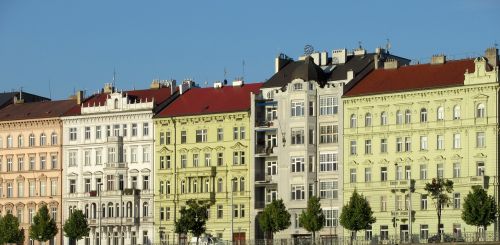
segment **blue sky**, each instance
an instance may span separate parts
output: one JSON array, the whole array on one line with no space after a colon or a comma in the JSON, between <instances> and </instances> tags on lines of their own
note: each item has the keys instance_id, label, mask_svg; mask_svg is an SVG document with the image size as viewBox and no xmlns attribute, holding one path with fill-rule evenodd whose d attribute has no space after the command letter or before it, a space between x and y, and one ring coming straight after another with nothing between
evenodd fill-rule
<instances>
[{"instance_id":1,"label":"blue sky","mask_svg":"<svg viewBox=\"0 0 500 245\"><path fill-rule=\"evenodd\" d=\"M0 91L9 91L23 87L23 90L58 99L67 98L74 90L83 89L92 94L112 79L115 69L118 89L146 88L154 78L180 80L191 78L202 85L223 79L226 68L228 81L243 74L243 59L245 80L249 82L264 81L273 74L274 58L280 51L294 58L302 54L305 45L309 44L319 51L341 48L357 48L359 40L370 52L390 39L392 47L391 52L411 59L425 61L434 54L445 53L451 58L482 55L484 50L500 40L500 31L498 27L500 0L475 0L363 1L359 0L347 1L259 1L216 0L212 1L165 1L88 0L84 1L50 0L0 0Z\"/></svg>"}]
</instances>

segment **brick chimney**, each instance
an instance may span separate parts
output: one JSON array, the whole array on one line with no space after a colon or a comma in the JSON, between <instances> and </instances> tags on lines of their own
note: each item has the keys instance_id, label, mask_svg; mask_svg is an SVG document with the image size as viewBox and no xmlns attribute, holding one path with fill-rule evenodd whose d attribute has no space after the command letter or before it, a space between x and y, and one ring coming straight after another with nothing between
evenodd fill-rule
<instances>
[{"instance_id":1,"label":"brick chimney","mask_svg":"<svg viewBox=\"0 0 500 245\"><path fill-rule=\"evenodd\" d=\"M498 50L496 47L490 47L492 48L487 48L485 52L485 57L487 60L488 64L492 66L494 68L498 66L499 65L499 61Z\"/></svg>"},{"instance_id":2,"label":"brick chimney","mask_svg":"<svg viewBox=\"0 0 500 245\"><path fill-rule=\"evenodd\" d=\"M437 55L433 55L431 59L431 64L444 64L446 61L446 56L444 54L441 54Z\"/></svg>"}]
</instances>

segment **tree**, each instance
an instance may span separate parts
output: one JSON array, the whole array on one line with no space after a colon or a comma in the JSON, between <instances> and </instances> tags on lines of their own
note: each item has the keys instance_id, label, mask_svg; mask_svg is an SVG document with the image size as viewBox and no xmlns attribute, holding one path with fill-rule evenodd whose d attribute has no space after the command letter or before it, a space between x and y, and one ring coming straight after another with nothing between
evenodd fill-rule
<instances>
[{"instance_id":1,"label":"tree","mask_svg":"<svg viewBox=\"0 0 500 245\"><path fill-rule=\"evenodd\" d=\"M90 229L88 225L87 220L81 210L74 210L66 221L63 228L66 237L67 236L70 240L70 244L76 244L76 242L84 237L88 237Z\"/></svg>"},{"instance_id":2,"label":"tree","mask_svg":"<svg viewBox=\"0 0 500 245\"><path fill-rule=\"evenodd\" d=\"M210 206L212 204L206 201L188 200L186 203L188 207L182 207L180 211L180 216L179 220L175 221L175 232L179 234L187 234L189 231L193 236L197 237L197 243L198 245L199 238L206 230L206 222L208 219L208 209Z\"/></svg>"},{"instance_id":3,"label":"tree","mask_svg":"<svg viewBox=\"0 0 500 245\"><path fill-rule=\"evenodd\" d=\"M47 206L43 205L38 211L36 215L34 216L33 220L33 224L30 226L29 235L30 238L41 242L45 242L53 238L58 232L55 220L49 216L49 212Z\"/></svg>"},{"instance_id":4,"label":"tree","mask_svg":"<svg viewBox=\"0 0 500 245\"><path fill-rule=\"evenodd\" d=\"M441 229L440 231L441 224L441 220L442 210L444 207L444 205L448 205L452 199L447 194L453 192L453 181L448 179L438 178L433 178L431 183L426 183L424 190L428 192L428 193L434 201L436 205L436 210L438 218L438 234L441 241Z\"/></svg>"},{"instance_id":5,"label":"tree","mask_svg":"<svg viewBox=\"0 0 500 245\"><path fill-rule=\"evenodd\" d=\"M312 232L313 244L315 241L315 233L323 228L325 220L325 216L324 215L321 207L320 200L318 197L313 196L308 200L307 207L306 211L302 211L302 213L299 218L299 221L302 225L307 231Z\"/></svg>"},{"instance_id":6,"label":"tree","mask_svg":"<svg viewBox=\"0 0 500 245\"><path fill-rule=\"evenodd\" d=\"M376 222L376 218L373 216L373 212L368 202L363 195L358 194L357 190L354 191L348 203L342 207L342 212L340 218L340 224L345 228L353 232L351 236L351 243L359 230L365 230L370 228L372 224Z\"/></svg>"},{"instance_id":7,"label":"tree","mask_svg":"<svg viewBox=\"0 0 500 245\"><path fill-rule=\"evenodd\" d=\"M464 202L462 214L462 219L469 225L476 226L479 230L479 227L483 227L485 231L489 225L495 222L497 212L497 208L494 197L490 195L480 186L472 186L472 192L469 192L467 196L465 197Z\"/></svg>"},{"instance_id":8,"label":"tree","mask_svg":"<svg viewBox=\"0 0 500 245\"><path fill-rule=\"evenodd\" d=\"M9 213L3 217L4 218L0 217L0 244L9 243L22 243L24 240L24 231L21 229L19 229L19 223L17 218L12 215L12 214Z\"/></svg>"},{"instance_id":9,"label":"tree","mask_svg":"<svg viewBox=\"0 0 500 245\"><path fill-rule=\"evenodd\" d=\"M275 233L288 228L291 224L290 220L291 216L289 212L287 211L282 199L278 199L273 201L265 207L259 218L259 223L262 230L267 233L267 239L273 238Z\"/></svg>"}]
</instances>

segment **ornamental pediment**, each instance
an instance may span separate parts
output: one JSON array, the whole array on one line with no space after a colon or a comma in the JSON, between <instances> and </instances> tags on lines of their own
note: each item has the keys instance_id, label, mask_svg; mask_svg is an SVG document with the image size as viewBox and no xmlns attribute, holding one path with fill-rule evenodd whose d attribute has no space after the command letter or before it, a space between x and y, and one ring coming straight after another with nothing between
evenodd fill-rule
<instances>
[{"instance_id":1,"label":"ornamental pediment","mask_svg":"<svg viewBox=\"0 0 500 245\"><path fill-rule=\"evenodd\" d=\"M22 208L26 205L24 203L20 202L19 201L16 205L16 207L21 208Z\"/></svg>"},{"instance_id":2,"label":"ornamental pediment","mask_svg":"<svg viewBox=\"0 0 500 245\"><path fill-rule=\"evenodd\" d=\"M484 100L488 99L489 96L488 96L484 94L479 94L473 97L474 100Z\"/></svg>"},{"instance_id":3,"label":"ornamental pediment","mask_svg":"<svg viewBox=\"0 0 500 245\"><path fill-rule=\"evenodd\" d=\"M236 143L236 144L230 147L231 149L236 150L243 150L247 148L248 147L239 142Z\"/></svg>"},{"instance_id":4,"label":"ornamental pediment","mask_svg":"<svg viewBox=\"0 0 500 245\"><path fill-rule=\"evenodd\" d=\"M413 162L413 159L409 158L411 157L407 157L403 160L407 163L409 163Z\"/></svg>"},{"instance_id":5,"label":"ornamental pediment","mask_svg":"<svg viewBox=\"0 0 500 245\"><path fill-rule=\"evenodd\" d=\"M224 151L225 149L226 148L222 146L218 146L214 148L216 151Z\"/></svg>"},{"instance_id":6,"label":"ornamental pediment","mask_svg":"<svg viewBox=\"0 0 500 245\"><path fill-rule=\"evenodd\" d=\"M395 163L402 163L405 161L401 158L396 158L395 161Z\"/></svg>"},{"instance_id":7,"label":"ornamental pediment","mask_svg":"<svg viewBox=\"0 0 500 245\"><path fill-rule=\"evenodd\" d=\"M192 152L197 153L201 151L201 149L197 147L195 147L191 149Z\"/></svg>"},{"instance_id":8,"label":"ornamental pediment","mask_svg":"<svg viewBox=\"0 0 500 245\"><path fill-rule=\"evenodd\" d=\"M146 168L145 169L141 169L141 173L149 173L152 171L150 169Z\"/></svg>"},{"instance_id":9,"label":"ornamental pediment","mask_svg":"<svg viewBox=\"0 0 500 245\"><path fill-rule=\"evenodd\" d=\"M417 160L421 161L419 162L425 162L429 161L429 158L425 157L427 156L423 156Z\"/></svg>"},{"instance_id":10,"label":"ornamental pediment","mask_svg":"<svg viewBox=\"0 0 500 245\"><path fill-rule=\"evenodd\" d=\"M463 157L458 154L454 154L451 158L453 160L459 160L463 158Z\"/></svg>"},{"instance_id":11,"label":"ornamental pediment","mask_svg":"<svg viewBox=\"0 0 500 245\"><path fill-rule=\"evenodd\" d=\"M368 159L367 158L364 162L363 160L363 164L366 165L372 165L374 162Z\"/></svg>"},{"instance_id":12,"label":"ornamental pediment","mask_svg":"<svg viewBox=\"0 0 500 245\"><path fill-rule=\"evenodd\" d=\"M212 151L212 148L207 146L203 148L204 153L205 152L209 152Z\"/></svg>"},{"instance_id":13,"label":"ornamental pediment","mask_svg":"<svg viewBox=\"0 0 500 245\"><path fill-rule=\"evenodd\" d=\"M389 161L386 159L382 159L382 161L381 159L379 163L384 165L389 164Z\"/></svg>"},{"instance_id":14,"label":"ornamental pediment","mask_svg":"<svg viewBox=\"0 0 500 245\"><path fill-rule=\"evenodd\" d=\"M444 156L440 155L437 156L433 159L436 161L442 161L446 159Z\"/></svg>"},{"instance_id":15,"label":"ornamental pediment","mask_svg":"<svg viewBox=\"0 0 500 245\"><path fill-rule=\"evenodd\" d=\"M359 165L359 164L357 161L353 160L352 160L348 162L350 163L348 164Z\"/></svg>"},{"instance_id":16,"label":"ornamental pediment","mask_svg":"<svg viewBox=\"0 0 500 245\"><path fill-rule=\"evenodd\" d=\"M479 154L474 155L474 158L485 158L488 156L482 153L477 153Z\"/></svg>"},{"instance_id":17,"label":"ornamental pediment","mask_svg":"<svg viewBox=\"0 0 500 245\"><path fill-rule=\"evenodd\" d=\"M94 171L94 175L98 176L102 176L103 174L104 173L100 171L96 171L95 173Z\"/></svg>"},{"instance_id":18,"label":"ornamental pediment","mask_svg":"<svg viewBox=\"0 0 500 245\"><path fill-rule=\"evenodd\" d=\"M178 150L180 151L178 152L183 153L188 153L188 149L184 148L182 148Z\"/></svg>"},{"instance_id":19,"label":"ornamental pediment","mask_svg":"<svg viewBox=\"0 0 500 245\"><path fill-rule=\"evenodd\" d=\"M158 152L162 154L168 153L172 153L173 151L169 149L165 146L163 146Z\"/></svg>"}]
</instances>

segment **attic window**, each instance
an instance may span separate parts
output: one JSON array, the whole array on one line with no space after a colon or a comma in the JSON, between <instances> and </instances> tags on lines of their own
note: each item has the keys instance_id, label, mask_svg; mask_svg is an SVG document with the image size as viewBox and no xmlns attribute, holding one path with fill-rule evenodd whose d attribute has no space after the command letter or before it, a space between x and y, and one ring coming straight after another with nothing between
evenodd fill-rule
<instances>
[{"instance_id":1,"label":"attic window","mask_svg":"<svg viewBox=\"0 0 500 245\"><path fill-rule=\"evenodd\" d=\"M296 83L294 84L293 85L294 91L299 91L303 89L302 84L303 83Z\"/></svg>"}]
</instances>

